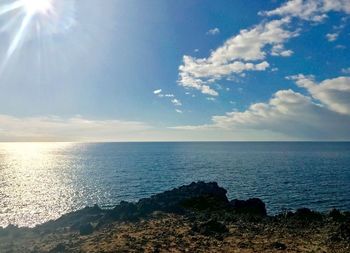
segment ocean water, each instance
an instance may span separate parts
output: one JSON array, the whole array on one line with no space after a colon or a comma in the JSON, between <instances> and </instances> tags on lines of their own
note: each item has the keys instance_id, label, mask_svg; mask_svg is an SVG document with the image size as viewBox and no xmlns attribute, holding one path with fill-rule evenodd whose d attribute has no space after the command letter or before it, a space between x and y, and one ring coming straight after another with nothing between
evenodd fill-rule
<instances>
[{"instance_id":1,"label":"ocean water","mask_svg":"<svg viewBox=\"0 0 350 253\"><path fill-rule=\"evenodd\" d=\"M280 142L228 142L204 143L98 143L94 144L54 143L0 143L0 226L11 224L22 226L33 226L58 217L65 213L96 203L103 207L111 207L123 200L132 201L197 180L216 181L228 190L229 199L237 198L244 199L258 196L267 204L268 212L272 214L284 209L296 209L304 206L321 211L326 211L332 208L350 210L350 143Z\"/></svg>"}]
</instances>

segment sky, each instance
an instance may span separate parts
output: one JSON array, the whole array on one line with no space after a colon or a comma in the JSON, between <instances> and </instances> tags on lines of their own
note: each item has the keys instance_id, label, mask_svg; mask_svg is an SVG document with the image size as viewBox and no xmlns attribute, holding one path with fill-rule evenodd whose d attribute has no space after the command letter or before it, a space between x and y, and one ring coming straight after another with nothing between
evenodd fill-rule
<instances>
[{"instance_id":1,"label":"sky","mask_svg":"<svg viewBox=\"0 0 350 253\"><path fill-rule=\"evenodd\" d=\"M304 140L341 141L350 140L350 0L288 0L284 1L268 0L223 0L219 1L203 0L150 0L146 1L130 0L0 0L0 141L258 141L292 141Z\"/></svg>"}]
</instances>

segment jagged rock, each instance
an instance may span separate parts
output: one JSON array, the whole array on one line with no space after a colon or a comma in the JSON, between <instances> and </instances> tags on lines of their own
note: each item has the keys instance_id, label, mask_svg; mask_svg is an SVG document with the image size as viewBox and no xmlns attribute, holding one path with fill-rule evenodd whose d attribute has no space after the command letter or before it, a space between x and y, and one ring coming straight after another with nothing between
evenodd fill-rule
<instances>
[{"instance_id":1,"label":"jagged rock","mask_svg":"<svg viewBox=\"0 0 350 253\"><path fill-rule=\"evenodd\" d=\"M154 195L149 198L142 199L135 203L122 202L109 212L109 217L116 219L135 219L140 217L144 217L156 211L160 211L168 213L173 213L182 214L186 212L186 210L197 210L218 209L228 207L229 202L226 196L226 190L220 187L215 183L193 182L193 183L168 191Z\"/></svg>"},{"instance_id":2,"label":"jagged rock","mask_svg":"<svg viewBox=\"0 0 350 253\"><path fill-rule=\"evenodd\" d=\"M198 211L208 210L210 211L223 209L228 207L228 202L220 198L215 197L211 196L199 196L201 197L196 197L185 200L182 203L182 207L186 208L187 209Z\"/></svg>"},{"instance_id":3,"label":"jagged rock","mask_svg":"<svg viewBox=\"0 0 350 253\"><path fill-rule=\"evenodd\" d=\"M8 226L4 228L0 227L0 236L6 236L11 233L15 233L19 231L20 230L19 227L11 224L8 225Z\"/></svg>"},{"instance_id":4,"label":"jagged rock","mask_svg":"<svg viewBox=\"0 0 350 253\"><path fill-rule=\"evenodd\" d=\"M307 208L299 208L301 209L297 209L297 210L292 217L293 217L299 220L304 221L321 221L323 217L322 214L319 213L311 210Z\"/></svg>"},{"instance_id":5,"label":"jagged rock","mask_svg":"<svg viewBox=\"0 0 350 253\"><path fill-rule=\"evenodd\" d=\"M80 235L87 235L92 234L94 230L93 226L89 223L86 224L82 225L81 225L79 229Z\"/></svg>"},{"instance_id":6,"label":"jagged rock","mask_svg":"<svg viewBox=\"0 0 350 253\"><path fill-rule=\"evenodd\" d=\"M38 229L50 231L54 230L59 227L61 228L68 227L73 230L79 230L80 226L89 223L97 222L106 212L106 210L102 210L98 205L94 205L93 207L86 207L80 210L66 214L62 216L58 219L53 221L50 221L42 225L40 225L36 228Z\"/></svg>"},{"instance_id":7,"label":"jagged rock","mask_svg":"<svg viewBox=\"0 0 350 253\"><path fill-rule=\"evenodd\" d=\"M266 216L267 214L265 204L261 199L255 198L251 198L253 199L243 200L237 200L237 199L230 201L230 204L234 211L238 213L251 215L262 216Z\"/></svg>"},{"instance_id":8,"label":"jagged rock","mask_svg":"<svg viewBox=\"0 0 350 253\"><path fill-rule=\"evenodd\" d=\"M282 250L286 250L287 248L288 247L284 244L279 242L275 242L270 245L272 249Z\"/></svg>"},{"instance_id":9,"label":"jagged rock","mask_svg":"<svg viewBox=\"0 0 350 253\"><path fill-rule=\"evenodd\" d=\"M340 222L340 221L344 221L345 220L345 216L337 209L332 209L329 214L329 217L333 218L332 219L332 220Z\"/></svg>"},{"instance_id":10,"label":"jagged rock","mask_svg":"<svg viewBox=\"0 0 350 253\"><path fill-rule=\"evenodd\" d=\"M209 221L197 224L197 223L192 227L192 231L208 236L213 236L228 233L229 231L227 227L223 224L214 220L209 220Z\"/></svg>"},{"instance_id":11,"label":"jagged rock","mask_svg":"<svg viewBox=\"0 0 350 253\"><path fill-rule=\"evenodd\" d=\"M200 246L201 251L222 251L230 246L239 251L247 251L268 252L287 251L307 245L312 250L320 251L321 247L336 252L349 252L350 230L350 213L334 210L327 214L323 214L304 208L272 217L264 217L266 213L265 204L259 199L251 199L246 201L236 200L229 202L226 197L226 190L220 187L215 183L208 183L198 182L143 199L136 203L122 202L113 209L103 210L96 206L90 207L65 215L58 220L49 222L34 228L20 228L12 226L0 230L0 252L6 252L8 247L18 247L7 252L80 252L87 249L103 252L114 250L109 248L114 239L120 240L122 246L114 251L127 252L131 251L140 252L150 250L167 251L171 246L173 250L196 252L195 247ZM114 219L121 221L126 220L130 221L134 219L142 220L138 223L122 222L114 222ZM100 228L104 230L87 237L77 235L89 235ZM166 213L185 213L185 216L168 214ZM18 244L25 242L28 248ZM17 245L8 240L13 240ZM320 248L315 248L316 243ZM199 235L209 236L205 238ZM192 229L188 230L189 225Z\"/></svg>"},{"instance_id":12,"label":"jagged rock","mask_svg":"<svg viewBox=\"0 0 350 253\"><path fill-rule=\"evenodd\" d=\"M340 237L341 238L349 241L350 239L350 222L347 222L343 223L339 226L338 231L337 231Z\"/></svg>"},{"instance_id":13,"label":"jagged rock","mask_svg":"<svg viewBox=\"0 0 350 253\"><path fill-rule=\"evenodd\" d=\"M135 220L137 216L137 208L135 204L133 203L128 202L124 201L121 201L119 205L118 205L109 212L110 217L121 220Z\"/></svg>"},{"instance_id":14,"label":"jagged rock","mask_svg":"<svg viewBox=\"0 0 350 253\"><path fill-rule=\"evenodd\" d=\"M189 185L182 186L178 188L155 195L148 199L144 199L140 200L137 204L138 210L142 213L149 213L155 211L155 210L173 213L184 213L186 209L197 209L202 210L222 207L226 205L227 206L229 202L226 196L227 191L223 188L219 187L216 182L208 183L200 182L194 183L194 182Z\"/></svg>"}]
</instances>

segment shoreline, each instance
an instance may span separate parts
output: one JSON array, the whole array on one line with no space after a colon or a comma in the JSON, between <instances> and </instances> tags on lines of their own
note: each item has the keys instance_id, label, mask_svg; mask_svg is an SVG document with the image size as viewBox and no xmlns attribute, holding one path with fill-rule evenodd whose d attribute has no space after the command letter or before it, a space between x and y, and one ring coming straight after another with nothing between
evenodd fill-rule
<instances>
[{"instance_id":1,"label":"shoreline","mask_svg":"<svg viewBox=\"0 0 350 253\"><path fill-rule=\"evenodd\" d=\"M132 203L123 201L111 209L102 209L96 205L66 214L56 220L47 222L32 228L9 226L5 228L0 228L0 252L176 252L329 252L350 252L350 212L341 212L335 209L327 213L316 212L306 208L301 208L294 212L287 211L273 216L267 214L265 205L261 200L256 198L245 200L228 200L226 195L227 191L214 183L197 182L157 194Z\"/></svg>"}]
</instances>

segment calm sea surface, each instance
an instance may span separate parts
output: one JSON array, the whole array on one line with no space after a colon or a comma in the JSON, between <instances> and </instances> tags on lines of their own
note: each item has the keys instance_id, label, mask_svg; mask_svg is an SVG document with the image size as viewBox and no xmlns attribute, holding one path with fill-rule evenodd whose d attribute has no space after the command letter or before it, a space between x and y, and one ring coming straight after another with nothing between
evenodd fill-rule
<instances>
[{"instance_id":1,"label":"calm sea surface","mask_svg":"<svg viewBox=\"0 0 350 253\"><path fill-rule=\"evenodd\" d=\"M294 209L305 206L322 211L326 211L333 207L350 211L350 143L239 143L112 143L90 144L55 143L0 143L0 226L5 226L10 223L22 226L32 226L56 218L65 213L96 203L104 207L110 207L122 200L131 201L197 180L216 181L227 189L229 198L242 198L259 197L265 201L270 214L285 208Z\"/></svg>"}]
</instances>

